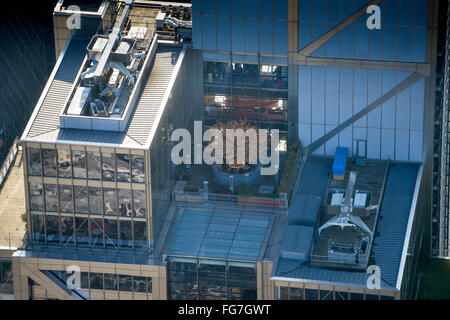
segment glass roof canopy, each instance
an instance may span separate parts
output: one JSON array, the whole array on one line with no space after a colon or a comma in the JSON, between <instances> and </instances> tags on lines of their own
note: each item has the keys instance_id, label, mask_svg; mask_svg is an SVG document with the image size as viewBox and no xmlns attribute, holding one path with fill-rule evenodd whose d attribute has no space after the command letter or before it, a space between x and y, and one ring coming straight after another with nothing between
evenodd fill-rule
<instances>
[{"instance_id":1,"label":"glass roof canopy","mask_svg":"<svg viewBox=\"0 0 450 320\"><path fill-rule=\"evenodd\" d=\"M170 255L223 259L231 260L257 261L270 219L270 216L243 214L234 214L221 212L186 209L182 213L177 222L177 228L168 253Z\"/></svg>"}]
</instances>

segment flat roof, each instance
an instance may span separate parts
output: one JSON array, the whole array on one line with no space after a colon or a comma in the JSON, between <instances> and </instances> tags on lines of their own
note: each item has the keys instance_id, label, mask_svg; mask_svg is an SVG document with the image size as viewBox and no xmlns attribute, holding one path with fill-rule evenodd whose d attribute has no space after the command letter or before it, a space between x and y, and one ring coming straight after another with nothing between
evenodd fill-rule
<instances>
[{"instance_id":1,"label":"flat roof","mask_svg":"<svg viewBox=\"0 0 450 320\"><path fill-rule=\"evenodd\" d=\"M25 194L23 168L22 152L19 148L14 164L11 166L6 180L0 190L0 249L10 248L14 249L22 246L24 236L26 230L25 223L22 219L22 215L26 212L25 203Z\"/></svg>"},{"instance_id":2,"label":"flat roof","mask_svg":"<svg viewBox=\"0 0 450 320\"><path fill-rule=\"evenodd\" d=\"M381 289L397 290L397 282L399 274L410 215L416 183L419 171L419 164L389 162L389 169L384 194L382 200L373 246L368 265L376 265L380 267L381 275ZM347 270L343 268L312 265L308 261L279 257L275 265L271 276L273 280L306 282L311 283L366 287L369 274L364 270ZM324 177L329 175L331 168L331 162L329 158L317 157L309 157L305 165L305 173L302 177L299 188L299 192L306 191L313 195L320 195L325 196L328 180Z\"/></svg>"},{"instance_id":3,"label":"flat roof","mask_svg":"<svg viewBox=\"0 0 450 320\"><path fill-rule=\"evenodd\" d=\"M173 256L212 258L216 259L249 261L256 262L260 256L270 220L270 216L266 215L237 212L227 212L222 209L211 208L211 209L190 209L182 209L175 222L175 233L173 237L167 254Z\"/></svg>"},{"instance_id":4,"label":"flat roof","mask_svg":"<svg viewBox=\"0 0 450 320\"><path fill-rule=\"evenodd\" d=\"M84 39L77 36L70 36L59 58L22 136L22 141L64 144L75 144L124 148L148 149L151 141L151 133L154 126L158 121L161 108L164 107L170 93L172 83L180 61L182 46L159 41L153 64L148 72L148 77L144 82L140 96L134 105L133 111L125 131L120 132L80 129L66 129L60 128L60 114L64 107L78 73L87 53L86 49L90 39ZM130 18L138 25L143 24L152 28L148 21L154 13L155 9L135 6L131 11ZM151 12L150 17L140 17Z\"/></svg>"}]
</instances>

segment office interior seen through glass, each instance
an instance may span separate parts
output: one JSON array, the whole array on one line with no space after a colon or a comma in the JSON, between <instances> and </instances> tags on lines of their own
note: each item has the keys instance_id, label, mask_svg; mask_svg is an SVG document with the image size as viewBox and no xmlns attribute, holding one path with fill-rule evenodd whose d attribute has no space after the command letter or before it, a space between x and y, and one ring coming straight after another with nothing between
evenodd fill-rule
<instances>
[{"instance_id":1,"label":"office interior seen through glass","mask_svg":"<svg viewBox=\"0 0 450 320\"><path fill-rule=\"evenodd\" d=\"M220 260L212 260L181 258L174 257L169 259L167 267L168 277L168 299L177 300L237 300L255 300L257 297L257 280L256 263L233 262Z\"/></svg>"},{"instance_id":2,"label":"office interior seen through glass","mask_svg":"<svg viewBox=\"0 0 450 320\"><path fill-rule=\"evenodd\" d=\"M280 129L280 140L286 140L288 114L287 109L288 76L287 66L265 65L222 62L204 61L204 97L206 125L210 127L214 126L216 120L246 120L260 128L269 129Z\"/></svg>"}]
</instances>

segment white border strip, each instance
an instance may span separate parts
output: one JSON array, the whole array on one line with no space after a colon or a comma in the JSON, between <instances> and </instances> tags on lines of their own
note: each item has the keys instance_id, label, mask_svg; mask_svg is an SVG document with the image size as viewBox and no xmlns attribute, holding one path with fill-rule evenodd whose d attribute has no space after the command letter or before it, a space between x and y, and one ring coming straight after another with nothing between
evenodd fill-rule
<instances>
[{"instance_id":1,"label":"white border strip","mask_svg":"<svg viewBox=\"0 0 450 320\"><path fill-rule=\"evenodd\" d=\"M400 292L406 260L412 229L415 214L419 191L420 189L423 172L423 164L421 164L419 168L416 180L414 192L410 209L410 212L404 241L402 255L398 275L396 285L396 287Z\"/></svg>"}]
</instances>

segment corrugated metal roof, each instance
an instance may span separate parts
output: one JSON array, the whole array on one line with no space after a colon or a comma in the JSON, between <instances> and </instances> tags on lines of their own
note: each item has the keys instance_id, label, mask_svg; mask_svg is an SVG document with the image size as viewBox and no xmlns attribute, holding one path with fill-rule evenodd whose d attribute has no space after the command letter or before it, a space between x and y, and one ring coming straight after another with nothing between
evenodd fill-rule
<instances>
[{"instance_id":1,"label":"corrugated metal roof","mask_svg":"<svg viewBox=\"0 0 450 320\"><path fill-rule=\"evenodd\" d=\"M166 92L178 59L181 49L180 47L169 47L159 46L157 50L155 59L151 73L145 87L137 104L134 115L132 117L127 133L130 137L143 145L146 145L153 124L160 108L163 99Z\"/></svg>"},{"instance_id":2,"label":"corrugated metal roof","mask_svg":"<svg viewBox=\"0 0 450 320\"><path fill-rule=\"evenodd\" d=\"M380 267L382 281L381 284L382 289L395 289L409 216L418 170L418 165L414 164L394 163L390 167L380 212L380 219L377 226L377 232L372 249L370 263ZM281 258L278 261L276 271L271 275L274 277L301 279L308 282L324 282L338 284L360 286L366 286L368 275L365 271L351 271L334 269L323 267L314 266L291 259ZM312 181L302 181L302 183L312 183Z\"/></svg>"},{"instance_id":3,"label":"corrugated metal roof","mask_svg":"<svg viewBox=\"0 0 450 320\"><path fill-rule=\"evenodd\" d=\"M28 137L34 137L57 129L59 125L59 116L65 102L70 92L72 86L86 53L86 48L89 40L75 39L71 39L57 72L46 96L32 125L28 134Z\"/></svg>"}]
</instances>

